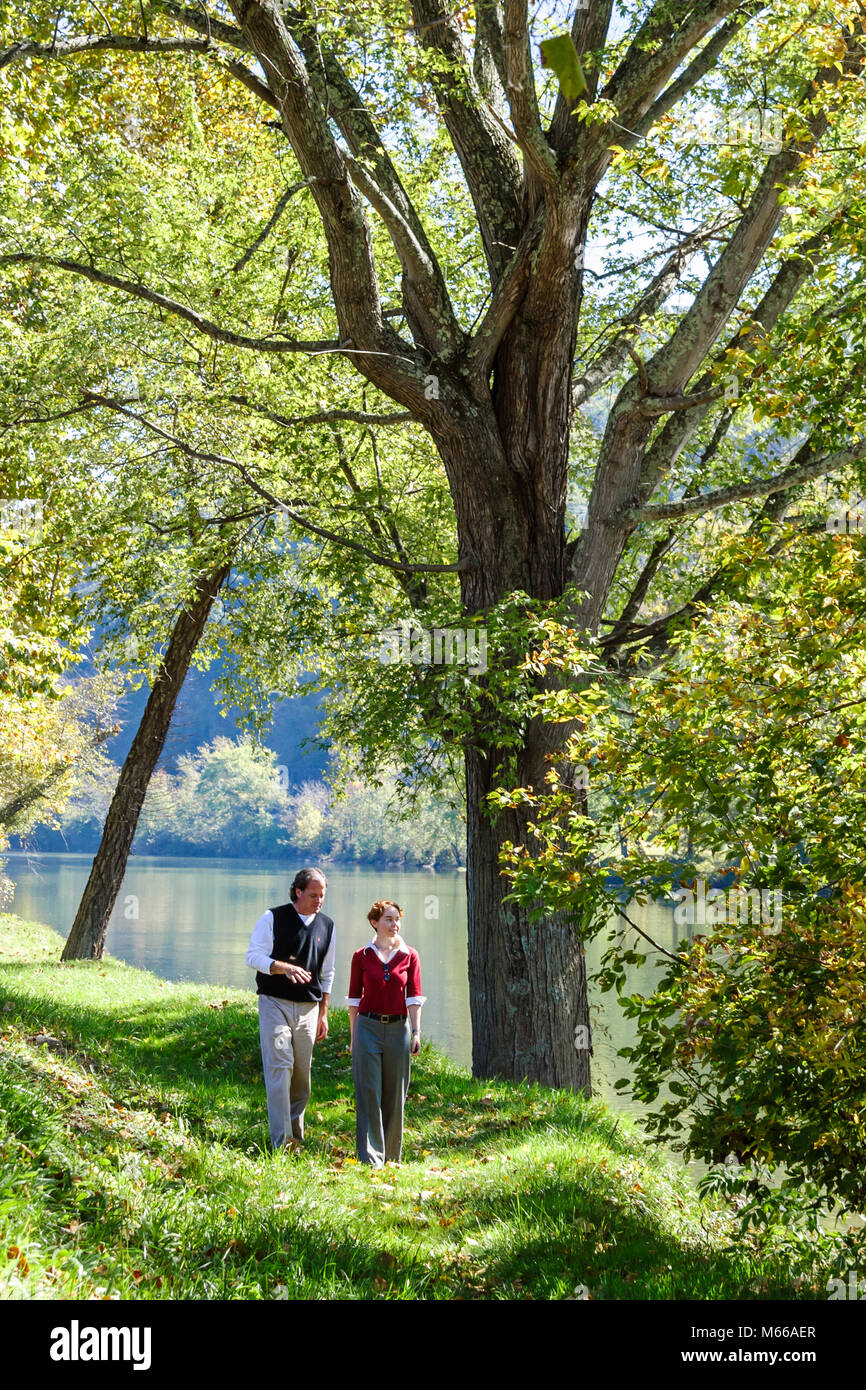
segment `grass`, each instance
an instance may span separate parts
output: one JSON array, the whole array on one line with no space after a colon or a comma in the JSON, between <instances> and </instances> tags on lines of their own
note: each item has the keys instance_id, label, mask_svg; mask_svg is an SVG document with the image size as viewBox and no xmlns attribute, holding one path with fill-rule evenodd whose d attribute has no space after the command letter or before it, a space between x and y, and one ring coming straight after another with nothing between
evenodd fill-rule
<instances>
[{"instance_id":1,"label":"grass","mask_svg":"<svg viewBox=\"0 0 866 1390\"><path fill-rule=\"evenodd\" d=\"M478 1082L426 1044L413 1070L402 1167L372 1172L354 1160L354 1118L346 1013L334 1011L328 1040L316 1048L305 1148L296 1156L269 1153L254 994L166 981L117 961L59 963L61 937L43 925L0 914L0 1298L271 1299L289 1298L528 1299L688 1299L825 1297L822 1284L796 1290L781 1258L759 1258L749 1246L731 1247L731 1214L700 1199L684 1177L599 1102L527 1084Z\"/></svg>"}]
</instances>

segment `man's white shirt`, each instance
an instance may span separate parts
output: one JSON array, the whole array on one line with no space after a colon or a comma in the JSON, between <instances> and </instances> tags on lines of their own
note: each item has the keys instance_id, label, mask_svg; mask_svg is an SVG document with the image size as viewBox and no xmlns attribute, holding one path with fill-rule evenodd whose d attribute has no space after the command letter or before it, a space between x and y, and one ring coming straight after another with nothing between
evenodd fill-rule
<instances>
[{"instance_id":1,"label":"man's white shirt","mask_svg":"<svg viewBox=\"0 0 866 1390\"><path fill-rule=\"evenodd\" d=\"M258 920L253 929L246 956L246 964L251 968L264 974L269 974L274 957L270 954L273 947L273 912L267 909ZM320 973L322 992L330 995L335 977L336 963L335 945L336 931L332 931L330 943ZM305 916L298 914L305 925L309 926L317 914L313 913Z\"/></svg>"}]
</instances>

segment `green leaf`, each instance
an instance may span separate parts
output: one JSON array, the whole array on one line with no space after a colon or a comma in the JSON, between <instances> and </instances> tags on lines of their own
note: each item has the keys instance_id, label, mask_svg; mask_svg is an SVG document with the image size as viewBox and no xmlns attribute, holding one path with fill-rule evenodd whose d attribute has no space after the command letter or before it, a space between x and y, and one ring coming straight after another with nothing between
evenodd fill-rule
<instances>
[{"instance_id":1,"label":"green leaf","mask_svg":"<svg viewBox=\"0 0 866 1390\"><path fill-rule=\"evenodd\" d=\"M563 34L541 42L542 66L552 69L558 80L561 94L568 101L575 101L587 88L587 84L576 48L570 34Z\"/></svg>"}]
</instances>

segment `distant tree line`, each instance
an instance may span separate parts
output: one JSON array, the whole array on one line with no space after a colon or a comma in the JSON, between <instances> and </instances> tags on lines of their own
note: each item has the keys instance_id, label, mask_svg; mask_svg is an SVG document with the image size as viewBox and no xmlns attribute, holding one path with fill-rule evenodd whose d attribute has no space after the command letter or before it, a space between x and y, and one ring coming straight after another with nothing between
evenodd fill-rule
<instances>
[{"instance_id":1,"label":"distant tree line","mask_svg":"<svg viewBox=\"0 0 866 1390\"><path fill-rule=\"evenodd\" d=\"M395 798L396 778L386 777L378 788L349 780L338 798L323 780L292 784L291 769L278 764L276 754L245 736L234 739L222 736L177 759L175 770L158 769L151 782L134 843L134 852L158 855L245 857L283 857L289 852L309 859L447 867L463 866L465 833L460 807L429 799L402 818ZM51 826L36 826L27 839L29 846L44 850L95 851L118 771L108 757L99 759L76 797L65 806Z\"/></svg>"}]
</instances>

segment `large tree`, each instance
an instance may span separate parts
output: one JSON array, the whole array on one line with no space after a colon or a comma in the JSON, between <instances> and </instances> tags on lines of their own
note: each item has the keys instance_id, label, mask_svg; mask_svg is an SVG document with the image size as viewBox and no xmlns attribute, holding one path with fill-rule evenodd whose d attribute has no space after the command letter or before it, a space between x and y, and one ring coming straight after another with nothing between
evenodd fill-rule
<instances>
[{"instance_id":1,"label":"large tree","mask_svg":"<svg viewBox=\"0 0 866 1390\"><path fill-rule=\"evenodd\" d=\"M439 455L453 500L461 603L466 617L494 612L515 592L539 603L565 601L575 625L591 634L607 623L603 652L614 663L638 642L665 645L672 614L641 620L653 595L677 592L679 612L691 611L687 565L662 575L690 518L737 504L748 522L753 498L771 518L783 513L788 492L864 457L858 407L842 389L851 366L836 346L856 322L861 174L863 28L859 5L842 0L826 13L807 0L765 6L753 0L661 0L613 15L612 0L577 8L568 28L586 74L583 94L536 70L535 42L553 31L542 15L531 31L526 0L480 0L472 12L434 0L414 0L410 15L387 0L344 14L263 0L206 8L161 2L142 8L143 24L122 6L108 6L105 29L94 33L82 7L45 10L10 38L0 64L51 63L111 51L133 58L193 54L227 72L263 107L294 155L301 195L314 206L327 247L332 329L294 338L235 298L224 319L190 297L196 276L172 294L117 265L23 247L20 227L6 265L51 267L149 304L197 335L279 365L303 354L338 356L428 433ZM513 752L468 729L464 741L468 812L469 959L475 1072L588 1087L589 1054L574 1047L575 1028L589 1022L581 932L557 915L542 921L507 899L499 864L502 843L531 844L530 825L513 807L491 817L488 798ZM561 735L535 719L523 727L512 770L521 786L540 785ZM788 433L759 455L737 424L737 403L749 395L757 420L787 414ZM405 599L421 609L423 589L408 555L367 548L368 558L403 576ZM609 387L604 434L589 447L578 409ZM580 534L567 534L569 470L588 496ZM750 137L730 134L744 105L759 113ZM314 284L311 324L328 318ZM820 346L809 335L816 314L827 327ZM484 278L483 291L462 268L467 259Z\"/></svg>"}]
</instances>

